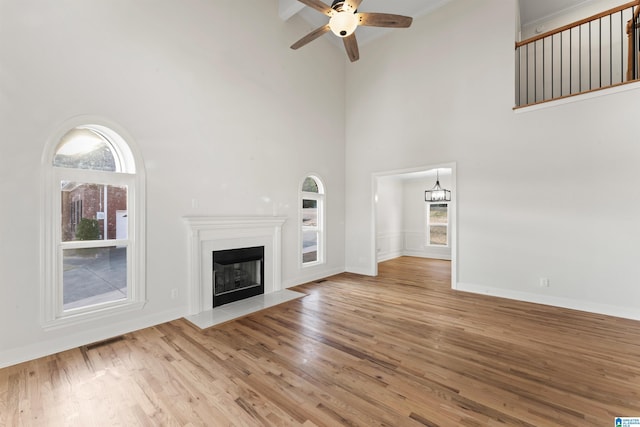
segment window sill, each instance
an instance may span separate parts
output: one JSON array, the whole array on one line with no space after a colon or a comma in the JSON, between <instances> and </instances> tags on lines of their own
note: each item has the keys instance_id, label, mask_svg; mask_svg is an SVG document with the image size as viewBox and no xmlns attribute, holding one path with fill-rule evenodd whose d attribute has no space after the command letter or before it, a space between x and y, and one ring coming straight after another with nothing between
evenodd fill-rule
<instances>
[{"instance_id":1,"label":"window sill","mask_svg":"<svg viewBox=\"0 0 640 427\"><path fill-rule=\"evenodd\" d=\"M308 268L317 266L325 264L325 262L323 261L315 261L317 262L313 262L305 263L301 264L302 268Z\"/></svg>"},{"instance_id":2,"label":"window sill","mask_svg":"<svg viewBox=\"0 0 640 427\"><path fill-rule=\"evenodd\" d=\"M47 320L43 322L42 327L45 331L53 330L82 324L92 321L106 319L111 317L117 314L121 314L140 310L145 306L146 302L144 301L128 301L115 305L111 305L107 307L94 309L91 311L69 314L64 315L51 320Z\"/></svg>"}]
</instances>

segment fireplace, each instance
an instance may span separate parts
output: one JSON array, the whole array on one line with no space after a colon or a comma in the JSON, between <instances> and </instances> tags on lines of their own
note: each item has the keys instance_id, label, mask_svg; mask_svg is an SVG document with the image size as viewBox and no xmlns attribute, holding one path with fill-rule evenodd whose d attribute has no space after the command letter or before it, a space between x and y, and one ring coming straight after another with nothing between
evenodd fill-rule
<instances>
[{"instance_id":1,"label":"fireplace","mask_svg":"<svg viewBox=\"0 0 640 427\"><path fill-rule=\"evenodd\" d=\"M187 255L189 262L189 286L188 291L189 315L194 316L201 313L218 311L228 308L225 299L238 296L246 297L243 293L258 290L266 297L282 290L281 275L281 229L286 218L273 216L241 217L190 216L184 218L189 230L189 249ZM262 260L258 269L253 252L248 259L233 262L223 257L221 263L216 257L216 263L222 265L221 276L233 278L233 285L223 282L219 297L215 296L215 273L219 268L214 266L213 252L221 252L236 255L238 250L258 248L263 247ZM259 275L260 280L251 280L251 282L261 282L260 286L250 285L236 292L236 274L239 284L246 281L242 279L252 271L247 272L245 267L236 272L235 264L241 264L246 261L254 265L255 272ZM226 272L232 267L233 271Z\"/></svg>"},{"instance_id":2,"label":"fireplace","mask_svg":"<svg viewBox=\"0 0 640 427\"><path fill-rule=\"evenodd\" d=\"M219 250L212 251L213 278L213 308L232 302L263 294L264 290L264 246Z\"/></svg>"},{"instance_id":3,"label":"fireplace","mask_svg":"<svg viewBox=\"0 0 640 427\"><path fill-rule=\"evenodd\" d=\"M303 297L302 293L283 289L281 277L281 230L286 218L273 216L236 217L190 216L184 218L189 230L188 237L189 283L188 291L189 313L185 318L198 327L203 329L229 321L284 302ZM221 267L214 267L214 252L221 252L225 254L220 262L218 256L215 263L222 266L222 276L229 274L233 285L223 283L218 289L222 295L246 292L261 288L263 293L232 303L214 306L215 274ZM241 285L260 281L244 279L254 274L259 274L263 286ZM234 256L248 248L248 254L233 261L224 258L228 255ZM262 261L258 262L254 248L262 248ZM236 292L236 276L239 288L246 288ZM236 264L246 264L242 267L236 268ZM223 270L230 268L232 271L228 273Z\"/></svg>"}]
</instances>

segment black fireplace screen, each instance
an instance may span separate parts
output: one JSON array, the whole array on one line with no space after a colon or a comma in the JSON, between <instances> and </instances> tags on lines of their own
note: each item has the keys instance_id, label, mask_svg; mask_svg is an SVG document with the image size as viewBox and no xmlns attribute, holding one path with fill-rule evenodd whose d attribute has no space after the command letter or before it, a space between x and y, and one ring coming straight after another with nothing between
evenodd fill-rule
<instances>
[{"instance_id":1,"label":"black fireplace screen","mask_svg":"<svg viewBox=\"0 0 640 427\"><path fill-rule=\"evenodd\" d=\"M213 308L218 306L264 293L264 246L246 248L232 249L213 252Z\"/></svg>"}]
</instances>

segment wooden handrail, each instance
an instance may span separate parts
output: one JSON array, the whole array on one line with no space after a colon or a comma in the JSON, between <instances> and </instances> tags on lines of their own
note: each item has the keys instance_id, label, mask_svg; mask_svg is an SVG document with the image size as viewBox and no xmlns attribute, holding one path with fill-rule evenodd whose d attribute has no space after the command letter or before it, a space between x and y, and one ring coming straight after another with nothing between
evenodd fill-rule
<instances>
[{"instance_id":1,"label":"wooden handrail","mask_svg":"<svg viewBox=\"0 0 640 427\"><path fill-rule=\"evenodd\" d=\"M608 10L589 17L558 28L538 35L519 42L514 43L517 50L520 47L554 35L570 29L607 16L635 6L639 7L635 12L634 19L636 19L640 10L640 0L634 0L617 7Z\"/></svg>"}]
</instances>

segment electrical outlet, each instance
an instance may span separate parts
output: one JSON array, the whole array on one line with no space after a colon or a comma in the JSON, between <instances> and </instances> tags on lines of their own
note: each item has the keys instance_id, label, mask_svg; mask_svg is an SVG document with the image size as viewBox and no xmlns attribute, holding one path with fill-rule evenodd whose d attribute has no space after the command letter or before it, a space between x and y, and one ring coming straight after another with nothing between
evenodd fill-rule
<instances>
[{"instance_id":1,"label":"electrical outlet","mask_svg":"<svg viewBox=\"0 0 640 427\"><path fill-rule=\"evenodd\" d=\"M179 289L175 288L171 290L171 299L173 299L177 298L178 294L178 290Z\"/></svg>"},{"instance_id":2,"label":"electrical outlet","mask_svg":"<svg viewBox=\"0 0 640 427\"><path fill-rule=\"evenodd\" d=\"M542 287L548 287L550 286L549 281L549 279L545 277L541 277L539 280L539 286Z\"/></svg>"}]
</instances>

